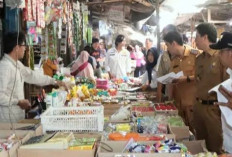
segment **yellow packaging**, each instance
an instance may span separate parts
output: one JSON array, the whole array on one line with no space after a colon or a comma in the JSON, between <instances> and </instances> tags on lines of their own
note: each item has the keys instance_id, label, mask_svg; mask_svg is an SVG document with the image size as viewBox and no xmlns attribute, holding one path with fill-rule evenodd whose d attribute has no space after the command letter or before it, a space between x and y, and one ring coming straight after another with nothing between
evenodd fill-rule
<instances>
[{"instance_id":1,"label":"yellow packaging","mask_svg":"<svg viewBox=\"0 0 232 157\"><path fill-rule=\"evenodd\" d=\"M116 127L116 131L121 131L130 132L131 130L131 126L128 124L117 124Z\"/></svg>"}]
</instances>

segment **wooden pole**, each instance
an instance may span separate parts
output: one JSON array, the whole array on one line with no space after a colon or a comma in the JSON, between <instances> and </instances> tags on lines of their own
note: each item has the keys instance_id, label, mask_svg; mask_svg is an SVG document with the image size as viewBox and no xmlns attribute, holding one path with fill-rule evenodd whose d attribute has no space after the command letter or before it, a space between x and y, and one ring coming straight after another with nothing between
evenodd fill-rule
<instances>
[{"instance_id":1,"label":"wooden pole","mask_svg":"<svg viewBox=\"0 0 232 157\"><path fill-rule=\"evenodd\" d=\"M156 17L157 21L157 30L156 28L157 36L157 49L160 54L160 18L159 13L160 15L159 7L160 3L159 5L159 0L156 0L156 15L157 19Z\"/></svg>"}]
</instances>

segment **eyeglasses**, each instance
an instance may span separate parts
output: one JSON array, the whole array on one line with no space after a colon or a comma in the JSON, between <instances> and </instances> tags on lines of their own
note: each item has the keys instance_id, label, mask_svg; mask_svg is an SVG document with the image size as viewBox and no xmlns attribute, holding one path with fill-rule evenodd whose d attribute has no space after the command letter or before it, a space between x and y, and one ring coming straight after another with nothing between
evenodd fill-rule
<instances>
[{"instance_id":1,"label":"eyeglasses","mask_svg":"<svg viewBox=\"0 0 232 157\"><path fill-rule=\"evenodd\" d=\"M24 43L18 45L21 46L26 46L24 47L28 46Z\"/></svg>"}]
</instances>

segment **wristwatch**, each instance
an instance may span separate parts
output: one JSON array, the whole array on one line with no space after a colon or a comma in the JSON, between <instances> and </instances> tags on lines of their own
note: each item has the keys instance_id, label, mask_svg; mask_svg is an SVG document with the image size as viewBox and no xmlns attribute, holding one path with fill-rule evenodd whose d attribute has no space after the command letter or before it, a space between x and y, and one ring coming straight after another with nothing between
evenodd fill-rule
<instances>
[{"instance_id":1,"label":"wristwatch","mask_svg":"<svg viewBox=\"0 0 232 157\"><path fill-rule=\"evenodd\" d=\"M191 77L187 76L187 82L191 82L190 78Z\"/></svg>"}]
</instances>

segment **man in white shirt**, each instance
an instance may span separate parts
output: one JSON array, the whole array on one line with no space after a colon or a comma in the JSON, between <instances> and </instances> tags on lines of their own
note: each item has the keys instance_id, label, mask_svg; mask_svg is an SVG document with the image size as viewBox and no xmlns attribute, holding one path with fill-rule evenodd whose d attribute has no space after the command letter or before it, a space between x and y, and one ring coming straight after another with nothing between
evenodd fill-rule
<instances>
[{"instance_id":1,"label":"man in white shirt","mask_svg":"<svg viewBox=\"0 0 232 157\"><path fill-rule=\"evenodd\" d=\"M221 38L216 44L210 45L210 48L220 50L220 59L222 60L222 64L227 67L228 67L227 71L230 76L231 81L232 79L232 33L227 32L223 32ZM222 113L222 118L221 116L223 135L223 142L224 148L227 152L232 153L232 126L226 122L228 121L232 121L232 119L228 119L228 117L223 116L223 111ZM221 86L220 85L219 90L221 93L228 101L227 103L217 103L217 104L222 106L226 106L231 109L230 115L231 113L232 115L232 91L230 91L223 86Z\"/></svg>"},{"instance_id":2,"label":"man in white shirt","mask_svg":"<svg viewBox=\"0 0 232 157\"><path fill-rule=\"evenodd\" d=\"M115 48L112 48L108 50L105 61L105 68L107 72L108 72L111 79L114 78L122 78L129 75L131 71L131 64L130 53L125 48L126 40L125 42L125 37L122 35L118 35L115 41Z\"/></svg>"},{"instance_id":3,"label":"man in white shirt","mask_svg":"<svg viewBox=\"0 0 232 157\"><path fill-rule=\"evenodd\" d=\"M23 58L26 46L25 45L25 36L22 32L16 33L18 32L13 32L5 35L4 40L4 55L0 62L0 122L16 122L25 118L25 114L24 110L31 107L30 101L24 98L24 82L25 82L42 86L47 85L66 85L60 81L56 81L52 78L48 76L35 72L29 68L24 66L19 60Z\"/></svg>"}]
</instances>

